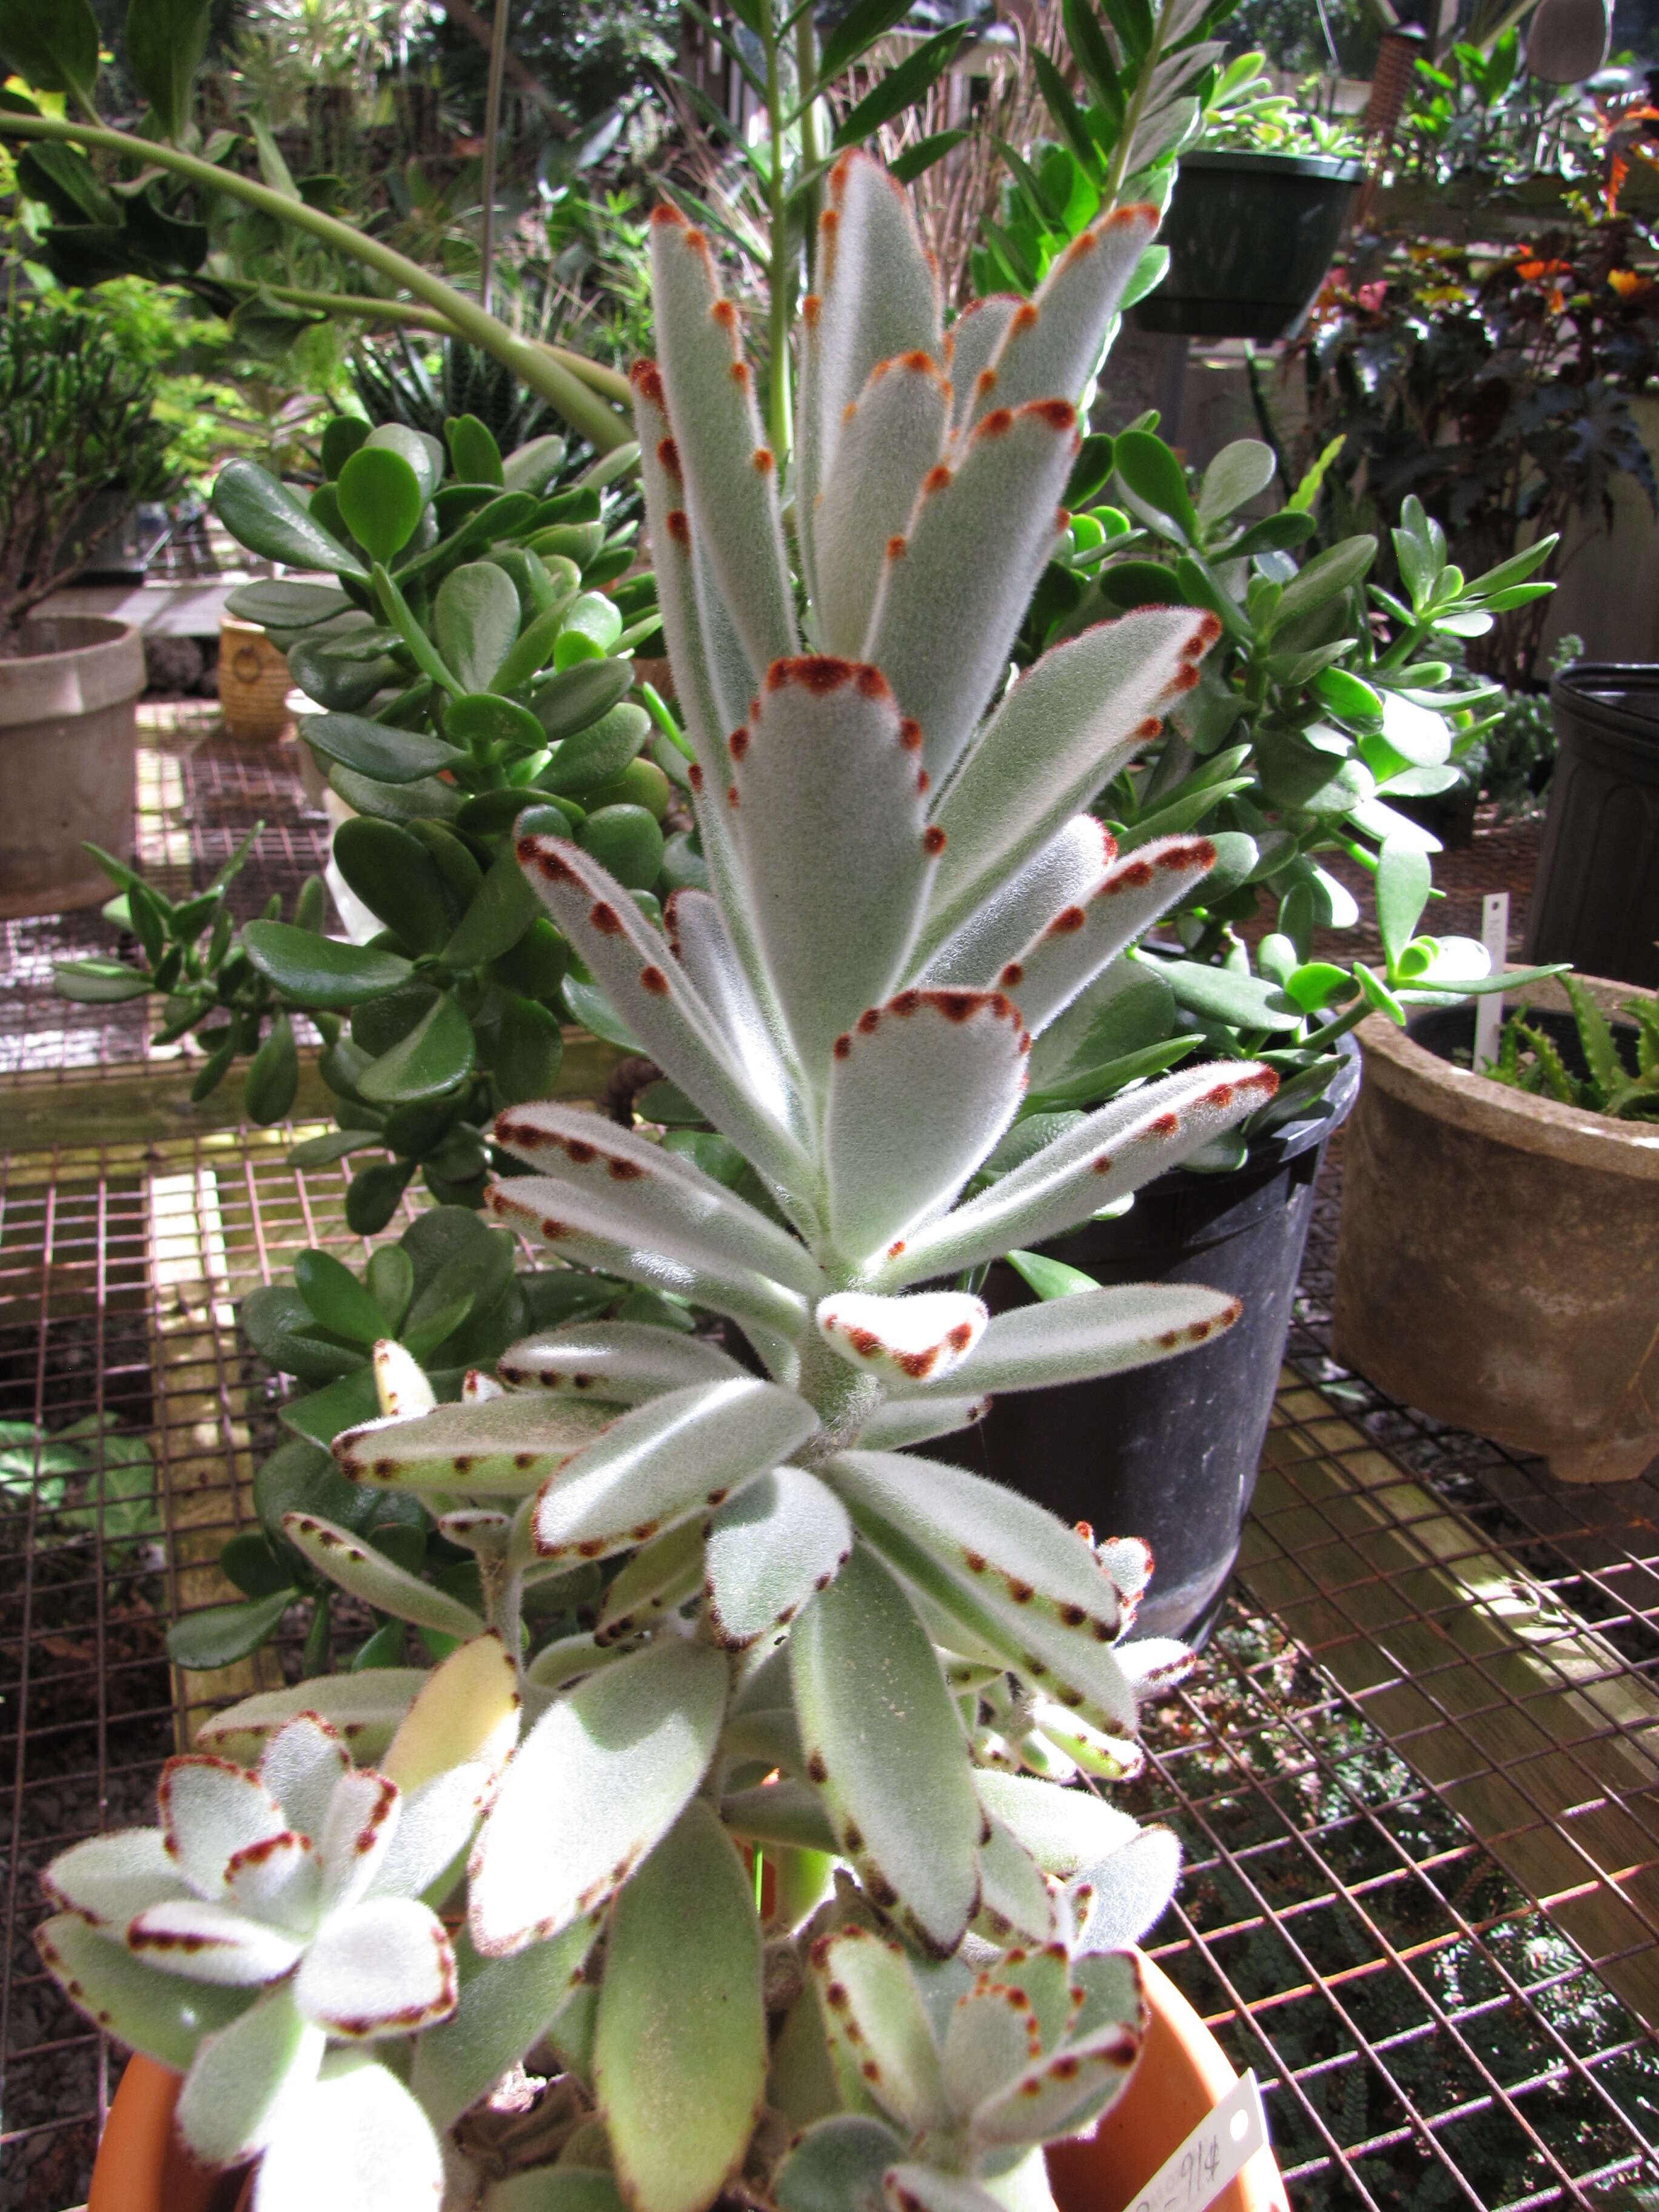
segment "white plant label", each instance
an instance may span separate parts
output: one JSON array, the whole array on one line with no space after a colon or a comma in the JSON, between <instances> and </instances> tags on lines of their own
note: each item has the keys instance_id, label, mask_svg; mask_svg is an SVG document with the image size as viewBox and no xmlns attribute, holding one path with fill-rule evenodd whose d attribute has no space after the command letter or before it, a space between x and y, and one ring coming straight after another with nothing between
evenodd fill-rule
<instances>
[{"instance_id":1,"label":"white plant label","mask_svg":"<svg viewBox=\"0 0 1659 2212\"><path fill-rule=\"evenodd\" d=\"M1497 1059L1504 1014L1503 994L1495 993L1476 998L1475 1036L1471 1065L1477 1073ZM1493 973L1502 973L1507 960L1510 898L1507 891L1487 895L1483 898L1482 942L1490 957Z\"/></svg>"},{"instance_id":2,"label":"white plant label","mask_svg":"<svg viewBox=\"0 0 1659 2212\"><path fill-rule=\"evenodd\" d=\"M1265 2119L1255 2073L1248 2071L1200 2124L1133 2199L1127 2212L1205 2212L1267 2140Z\"/></svg>"}]
</instances>

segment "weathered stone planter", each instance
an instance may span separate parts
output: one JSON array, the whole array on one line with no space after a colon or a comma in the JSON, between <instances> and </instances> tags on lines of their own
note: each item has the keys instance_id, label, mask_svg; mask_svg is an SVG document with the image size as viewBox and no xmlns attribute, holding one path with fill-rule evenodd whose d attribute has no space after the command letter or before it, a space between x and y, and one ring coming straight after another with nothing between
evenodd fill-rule
<instances>
[{"instance_id":1,"label":"weathered stone planter","mask_svg":"<svg viewBox=\"0 0 1659 2212\"><path fill-rule=\"evenodd\" d=\"M22 626L23 653L0 664L0 918L61 911L100 902L112 895L110 882L82 848L82 840L94 842L125 860L131 856L133 838L136 703L145 681L143 647L137 629L100 617L64 617L34 621Z\"/></svg>"},{"instance_id":2,"label":"weathered stone planter","mask_svg":"<svg viewBox=\"0 0 1659 2212\"><path fill-rule=\"evenodd\" d=\"M1443 1420L1548 1458L1554 1474L1568 1481L1634 1480L1659 1451L1659 1126L1609 1119L1515 1091L1453 1064L1376 1016L1361 1026L1364 1082L1347 1140L1334 1324L1335 1356L1398 1398ZM1586 988L1611 1016L1631 988L1585 977ZM1523 987L1516 999L1548 1008L1565 1006L1557 984ZM1419 1023L1461 1021L1472 1036L1472 1009Z\"/></svg>"}]
</instances>

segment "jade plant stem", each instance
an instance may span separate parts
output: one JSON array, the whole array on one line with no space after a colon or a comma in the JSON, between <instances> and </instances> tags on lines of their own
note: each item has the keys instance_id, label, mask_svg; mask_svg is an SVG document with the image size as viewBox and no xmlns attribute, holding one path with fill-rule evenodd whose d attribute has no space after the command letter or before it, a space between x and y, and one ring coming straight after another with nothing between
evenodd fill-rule
<instances>
[{"instance_id":1,"label":"jade plant stem","mask_svg":"<svg viewBox=\"0 0 1659 2212\"><path fill-rule=\"evenodd\" d=\"M461 337L453 323L436 310L411 302L367 294L337 293L213 274L210 281L214 286L252 296L264 291L284 303L331 314L425 331L440 337ZM631 397L625 375L571 349L538 340L532 342L605 398L628 404Z\"/></svg>"},{"instance_id":2,"label":"jade plant stem","mask_svg":"<svg viewBox=\"0 0 1659 2212\"><path fill-rule=\"evenodd\" d=\"M474 301L397 251L293 198L167 146L109 129L7 112L0 116L0 131L10 137L73 143L164 167L208 191L223 191L379 271L444 315L459 334L512 368L527 386L554 405L568 423L603 453L631 441L632 426L544 349L522 339Z\"/></svg>"}]
</instances>

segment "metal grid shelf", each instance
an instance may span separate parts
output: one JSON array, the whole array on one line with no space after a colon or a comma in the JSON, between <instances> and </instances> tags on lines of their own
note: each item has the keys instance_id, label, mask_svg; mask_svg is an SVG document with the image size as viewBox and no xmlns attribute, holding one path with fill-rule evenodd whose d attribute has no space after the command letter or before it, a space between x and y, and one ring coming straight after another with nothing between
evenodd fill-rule
<instances>
[{"instance_id":1,"label":"metal grid shelf","mask_svg":"<svg viewBox=\"0 0 1659 2212\"><path fill-rule=\"evenodd\" d=\"M1199 1676L1151 1715L1148 1769L1125 1802L1180 1830L1188 1855L1183 1888L1151 1948L1265 2089L1275 2142L1298 2212L1586 2205L1638 2212L1659 2179L1659 1482L1564 1492L1537 1466L1386 1401L1330 1359L1328 1320L1340 1170L1322 1185L1286 1372L1235 1595ZM283 1164L295 1130L198 1135L0 1156L0 1419L61 1429L90 1414L151 1450L149 1525L114 1535L112 1456L91 1440L88 1474L0 1479L0 1815L6 1924L0 2029L0 2212L55 2212L80 2201L119 2059L59 1999L33 1957L40 1867L82 1833L152 1817L154 1780L184 1720L161 1638L172 1612L223 1596L212 1565L223 1536L247 1520L251 1469L276 1440L275 1386L237 1343L233 1301L313 1243L362 1259L343 1219L343 1169L301 1176ZM305 805L290 747L240 748L218 736L210 707L146 708L140 758L140 855L166 888L204 885L257 819L265 823L234 897L245 915L322 865L326 825ZM0 990L0 1082L82 1102L161 1074L142 1008L69 1008L51 988L52 957L113 948L113 932L97 913L9 927ZM1469 898L1529 860L1491 842L1470 860Z\"/></svg>"},{"instance_id":2,"label":"metal grid shelf","mask_svg":"<svg viewBox=\"0 0 1659 2212\"><path fill-rule=\"evenodd\" d=\"M1603 1872L1580 1856L1565 1879L1529 1885L1525 1853L1559 1832L1542 1814L1498 1832L1467 1784L1507 1773L1501 1759L1468 1753L1462 1784L1438 1778L1421 1723L1389 1741L1401 1668L1369 1630L1348 1641L1374 1657L1375 1680L1347 1680L1351 1649L1268 1589L1286 1562L1304 1577L1318 1545L1286 1546L1298 1503L1279 1470L1329 1465L1343 1428L1415 1496L1425 1472L1378 1450L1361 1423L1409 1419L1379 1400L1362 1408L1322 1348L1328 1241L1311 1250L1297 1340L1265 1471L1244 1577L1199 1677L1152 1715L1148 1771L1126 1794L1132 1810L1172 1821L1187 1843L1188 1875L1152 1948L1218 2032L1237 2064L1256 2067L1297 2212L1463 2205L1504 2212L1552 2204L1636 2208L1659 2172L1652 2154L1659 2071L1640 1996L1659 1957L1643 1919L1611 1940L1572 1917L1589 1899L1625 1907L1632 1860ZM101 1409L151 1442L159 1527L124 1547L59 1530L35 1483L0 1500L0 1832L7 1836L4 2135L0 2139L3 2212L59 2212L82 2195L96 2132L119 2063L61 2002L33 1959L38 1869L56 1849L98 1826L149 1819L155 1772L176 1741L177 1709L161 1638L171 1607L210 1601L217 1544L246 1514L246 1479L274 1437L271 1384L237 1346L230 1302L313 1241L360 1258L341 1218L342 1172L300 1175L283 1164L291 1130L8 1160L0 1183L0 1419L44 1419L51 1430ZM1407 1444L1464 1498L1488 1448L1412 1422ZM1430 1491L1434 1510L1406 1528L1448 1523L1470 1559L1494 1559L1492 1534ZM1554 1667L1586 1629L1564 1609L1576 1581L1552 1583ZM1647 1685L1638 1665L1573 1696ZM1621 1626L1652 1640L1653 1628L1626 1594ZM1604 1719L1598 1744L1638 1734ZM1645 1818L1650 1802L1629 1790L1621 1809ZM1494 1687L1491 1715L1520 1710ZM1488 1715L1465 1721L1474 1747ZM1387 1580L1374 1547L1365 1572ZM1434 1693L1420 1672L1407 1693Z\"/></svg>"}]
</instances>

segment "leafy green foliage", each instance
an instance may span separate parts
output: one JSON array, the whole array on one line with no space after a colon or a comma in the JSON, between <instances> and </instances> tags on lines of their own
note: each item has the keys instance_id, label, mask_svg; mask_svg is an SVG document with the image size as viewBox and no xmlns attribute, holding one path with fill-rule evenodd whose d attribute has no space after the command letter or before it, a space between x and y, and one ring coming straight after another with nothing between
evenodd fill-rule
<instances>
[{"instance_id":1,"label":"leafy green foliage","mask_svg":"<svg viewBox=\"0 0 1659 2212\"><path fill-rule=\"evenodd\" d=\"M294 1264L294 1283L256 1290L242 1301L240 1321L250 1344L271 1368L302 1386L281 1408L290 1437L257 1471L252 1489L258 1529L231 1536L221 1552L221 1569L244 1600L184 1613L168 1632L168 1653L184 1668L217 1668L253 1652L270 1638L293 1606L311 1607L304 1671L325 1672L330 1653L330 1580L295 1536L295 1519L325 1524L373 1552L395 1573L419 1577L437 1604L477 1604L477 1556L416 1498L353 1486L341 1480L325 1448L338 1431L384 1410L375 1376L376 1346L390 1340L422 1363L433 1393L445 1402L459 1400L469 1369L489 1368L528 1328L616 1314L634 1294L625 1282L573 1268L515 1274L510 1241L464 1207L440 1206L409 1224L396 1243L378 1246L361 1278L323 1250L303 1251ZM352 1663L372 1668L401 1664L406 1620L422 1625L432 1610L414 1593L400 1598L391 1579L368 1600L376 1623ZM546 1631L573 1632L596 1619L602 1592L597 1573L580 1568L539 1593L538 1617ZM42 1502L60 1506L66 1475L81 1472L82 1424L41 1447ZM22 1485L33 1468L33 1431L0 1435L0 1484ZM110 1454L127 1452L131 1440L104 1438L106 1500L114 1480ZM152 1486L148 1449L141 1443L146 1510ZM105 1503L105 1539L121 1533ZM77 1508L56 1516L73 1525Z\"/></svg>"},{"instance_id":2,"label":"leafy green foliage","mask_svg":"<svg viewBox=\"0 0 1659 2212\"><path fill-rule=\"evenodd\" d=\"M134 503L161 496L171 481L166 460L168 432L151 416L155 380L135 363L96 307L13 298L0 316L0 660L19 649L19 629L35 606L81 573L108 520L104 495L118 491Z\"/></svg>"},{"instance_id":3,"label":"leafy green foliage","mask_svg":"<svg viewBox=\"0 0 1659 2212\"><path fill-rule=\"evenodd\" d=\"M92 1413L52 1431L29 1422L0 1421L0 1498L9 1513L32 1515L31 1544L65 1541L70 1534L90 1534L117 1553L160 1530L156 1478L152 1452L146 1438L121 1432L115 1415Z\"/></svg>"},{"instance_id":4,"label":"leafy green foliage","mask_svg":"<svg viewBox=\"0 0 1659 2212\"><path fill-rule=\"evenodd\" d=\"M1659 999L1632 998L1620 1007L1632 1034L1623 1042L1605 1012L1577 979L1569 975L1559 979L1570 999L1584 1073L1577 1076L1568 1068L1561 1049L1533 1014L1519 1009L1509 1017L1501 1032L1498 1058L1480 1071L1510 1087L1590 1112L1632 1121L1659 1119Z\"/></svg>"},{"instance_id":5,"label":"leafy green foliage","mask_svg":"<svg viewBox=\"0 0 1659 2212\"><path fill-rule=\"evenodd\" d=\"M1035 594L1018 650L1036 664L1108 614L1144 605L1184 604L1211 616L1218 639L1194 685L1137 764L1121 772L1096 805L1121 851L1132 852L1159 834L1203 835L1216 848L1216 864L1171 912L1171 935L1136 955L1137 978L1110 970L1036 1042L1024 1115L1088 1104L1197 1049L1264 1055L1283 1079L1275 1099L1188 1165L1221 1170L1240 1164L1249 1139L1315 1109L1337 1071L1336 1041L1368 1012L1445 1004L1491 984L1485 951L1473 940L1417 933L1431 899L1435 836L1401 806L1458 787L1496 720L1499 690L1462 669L1464 642L1491 632L1497 617L1548 594L1536 576L1553 549L1546 539L1471 580L1449 561L1445 534L1413 495L1404 500L1391 548L1404 597L1372 582L1378 549L1364 532L1319 548L1316 512L1328 451L1285 501L1264 514L1276 466L1269 447L1243 440L1222 449L1202 475L1186 470L1147 419L1117 437L1112 475L1072 521ZM1382 974L1314 954L1314 933L1354 927L1361 909L1322 857L1337 851L1372 871L1386 957ZM1243 927L1265 914L1273 926L1251 951Z\"/></svg>"},{"instance_id":6,"label":"leafy green foliage","mask_svg":"<svg viewBox=\"0 0 1659 2212\"><path fill-rule=\"evenodd\" d=\"M238 858L203 896L176 905L106 858L143 963L64 963L59 988L88 1000L168 993L167 1036L195 1031L206 1051L195 1095L206 1097L240 1054L250 1054L244 1104L256 1122L281 1121L296 1097L299 1062L285 1008L305 1009L325 1036L321 1074L340 1101L340 1136L325 1140L326 1158L390 1151L355 1176L349 1203L353 1226L368 1235L385 1226L415 1171L440 1200L478 1200L489 1155L482 1127L500 1108L553 1087L562 1055L561 1022L585 1012L562 994L569 956L512 861L514 822L548 804L651 905L669 892L661 821L685 777L673 718L629 701L634 651L658 632L652 576L617 580L635 558L625 471L586 462L551 434L503 459L483 421L459 417L449 444L404 422L365 428L344 416L325 426L321 451L338 472L305 505L251 462L234 462L220 475L215 501L234 534L263 556L337 580L256 582L235 594L235 610L286 646L292 677L325 711L301 725L335 789L356 811L335 838L334 860L347 886L382 927L367 946L322 936L324 885L307 886L291 921L272 912L235 933L222 899ZM585 516L580 560L550 545L573 511ZM480 484L442 471L457 457L483 473ZM702 858L695 837L682 834L681 868Z\"/></svg>"}]
</instances>

